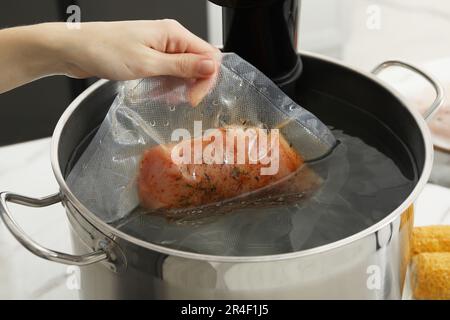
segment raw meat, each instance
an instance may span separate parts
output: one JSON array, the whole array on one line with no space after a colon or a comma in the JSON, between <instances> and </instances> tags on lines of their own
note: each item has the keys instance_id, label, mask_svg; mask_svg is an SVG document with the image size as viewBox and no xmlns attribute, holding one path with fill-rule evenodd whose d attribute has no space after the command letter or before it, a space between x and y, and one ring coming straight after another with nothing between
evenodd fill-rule
<instances>
[{"instance_id":1,"label":"raw meat","mask_svg":"<svg viewBox=\"0 0 450 320\"><path fill-rule=\"evenodd\" d=\"M219 129L224 138L222 142L223 154L216 162L211 164L211 158L217 154L213 153L209 156L205 155L205 149L217 140L203 137L197 138L182 142L191 146L190 160L196 159L204 161L189 164L174 161L172 154L177 144L161 145L148 149L142 157L138 178L139 195L142 206L149 209L172 208L189 208L230 199L275 184L297 171L304 163L302 158L280 134L279 139L279 152L275 152L270 141L271 134L267 134L268 140L266 150L259 143L261 137L258 133L253 139L248 138L245 143L245 161L238 162L237 156L239 152L236 142L233 148L227 148L227 141L230 137L243 138L244 131L242 127L229 127ZM261 174L261 168L268 168L268 156L274 162L278 161L278 169L275 174ZM261 148L257 150L259 158L258 163L250 162L250 156L255 140ZM309 182L305 182L303 186L297 186L297 190L311 188L316 182L313 175L308 173ZM194 147L196 143L202 147L202 152L198 152Z\"/></svg>"}]
</instances>

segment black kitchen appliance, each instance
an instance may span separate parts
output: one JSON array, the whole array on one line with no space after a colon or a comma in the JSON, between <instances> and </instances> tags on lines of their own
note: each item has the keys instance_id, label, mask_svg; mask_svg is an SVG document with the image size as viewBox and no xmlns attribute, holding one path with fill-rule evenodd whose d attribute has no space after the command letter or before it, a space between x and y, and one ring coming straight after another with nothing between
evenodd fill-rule
<instances>
[{"instance_id":1,"label":"black kitchen appliance","mask_svg":"<svg viewBox=\"0 0 450 320\"><path fill-rule=\"evenodd\" d=\"M302 72L302 62L300 57L297 53L297 41L298 23L300 0L209 0L215 4L223 6L223 51L228 52L235 52L263 72L287 93L293 93L293 86Z\"/></svg>"}]
</instances>

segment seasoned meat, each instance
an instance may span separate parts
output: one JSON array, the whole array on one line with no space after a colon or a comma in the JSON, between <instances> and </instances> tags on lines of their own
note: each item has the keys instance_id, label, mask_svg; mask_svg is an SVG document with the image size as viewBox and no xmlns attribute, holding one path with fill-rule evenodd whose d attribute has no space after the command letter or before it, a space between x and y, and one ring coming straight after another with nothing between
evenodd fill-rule
<instances>
[{"instance_id":1,"label":"seasoned meat","mask_svg":"<svg viewBox=\"0 0 450 320\"><path fill-rule=\"evenodd\" d=\"M155 146L147 150L142 157L138 178L139 195L142 206L149 209L170 208L189 208L233 198L265 187L273 184L292 174L302 166L304 162L302 158L280 134L279 139L279 153L270 142L271 134L267 135L267 149L262 148L259 142L261 138L260 132L251 138L245 138L245 130L241 127L227 127L218 130L224 138L222 141L208 137L202 137L175 144ZM181 161L174 161L173 152L178 155L187 156L179 152L183 143L192 150L188 155L191 163L180 163ZM278 167L274 174L262 174L262 168L268 168L269 159L274 162L278 161ZM238 142L241 137L245 143L243 148L246 156L238 164ZM212 153L207 156L208 145L210 148L214 142L218 146L223 146L223 152ZM254 158L252 152L255 145L260 146ZM236 143L227 145L233 137ZM201 146L202 152L195 148L196 144ZM217 161L211 164L213 157ZM192 163L196 159L197 163ZM253 163L258 159L257 163Z\"/></svg>"}]
</instances>

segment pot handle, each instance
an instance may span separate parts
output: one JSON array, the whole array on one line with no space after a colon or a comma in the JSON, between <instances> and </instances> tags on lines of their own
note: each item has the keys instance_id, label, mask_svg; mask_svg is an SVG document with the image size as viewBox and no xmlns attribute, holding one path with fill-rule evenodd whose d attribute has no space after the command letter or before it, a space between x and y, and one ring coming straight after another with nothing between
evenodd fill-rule
<instances>
[{"instance_id":1,"label":"pot handle","mask_svg":"<svg viewBox=\"0 0 450 320\"><path fill-rule=\"evenodd\" d=\"M2 192L0 195L0 215L6 226L12 234L24 247L37 256L47 260L70 265L85 266L109 259L107 254L103 249L82 255L72 255L48 249L40 245L30 238L18 225L12 217L7 204L9 202L30 207L46 207L61 202L61 197L59 193L43 198L32 198L8 192Z\"/></svg>"},{"instance_id":2,"label":"pot handle","mask_svg":"<svg viewBox=\"0 0 450 320\"><path fill-rule=\"evenodd\" d=\"M390 67L394 66L401 67L405 69L409 70L418 74L427 80L433 87L436 93L435 101L432 104L423 115L426 121L432 119L433 115L437 112L442 105L444 100L444 92L443 88L439 82L435 80L432 76L416 67L410 64L403 62L395 60L389 60L391 61L386 61L380 64L372 70L373 75L378 75L382 71Z\"/></svg>"}]
</instances>

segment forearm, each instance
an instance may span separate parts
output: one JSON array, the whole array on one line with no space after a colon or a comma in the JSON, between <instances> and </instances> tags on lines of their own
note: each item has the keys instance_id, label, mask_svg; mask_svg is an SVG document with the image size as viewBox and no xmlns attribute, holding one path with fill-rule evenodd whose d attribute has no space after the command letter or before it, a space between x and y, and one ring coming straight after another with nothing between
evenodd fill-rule
<instances>
[{"instance_id":1,"label":"forearm","mask_svg":"<svg viewBox=\"0 0 450 320\"><path fill-rule=\"evenodd\" d=\"M64 62L61 58L58 48L57 39L61 34L62 30L55 32L56 27L60 28L55 24L39 24L41 25L27 26L0 30L0 93L2 93L37 79L50 75L64 73ZM52 32L48 32L51 28Z\"/></svg>"},{"instance_id":2,"label":"forearm","mask_svg":"<svg viewBox=\"0 0 450 320\"><path fill-rule=\"evenodd\" d=\"M0 93L4 92L37 79L54 74L62 74L76 78L98 77L113 80L131 80L153 76L166 75L199 79L206 79L212 76L217 69L219 50L196 36L173 20L100 22L83 23L80 29L68 29L65 23L50 23L0 30Z\"/></svg>"}]
</instances>

